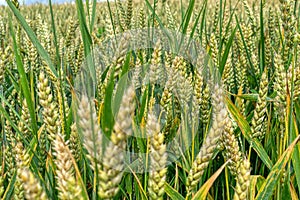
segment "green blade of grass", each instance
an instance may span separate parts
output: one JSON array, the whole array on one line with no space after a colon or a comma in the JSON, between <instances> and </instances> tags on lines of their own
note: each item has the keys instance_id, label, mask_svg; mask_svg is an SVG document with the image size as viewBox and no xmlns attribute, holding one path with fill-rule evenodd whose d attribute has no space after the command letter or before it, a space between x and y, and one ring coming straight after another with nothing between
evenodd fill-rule
<instances>
[{"instance_id":1,"label":"green blade of grass","mask_svg":"<svg viewBox=\"0 0 300 200\"><path fill-rule=\"evenodd\" d=\"M300 167L296 167L296 166L300 166L300 147L298 144L295 148L294 152L292 156L292 162L294 167L296 180L297 181L297 185L300 192ZM295 138L299 136L299 131L297 125L297 123L294 117L293 118L293 123L291 133L291 138Z\"/></svg>"},{"instance_id":2,"label":"green blade of grass","mask_svg":"<svg viewBox=\"0 0 300 200\"><path fill-rule=\"evenodd\" d=\"M271 170L271 171L261 187L255 199L258 200L268 200L271 196L273 194L273 190L274 190L281 176L281 173L283 169L284 169L286 165L290 160L291 156L295 146L298 142L300 140L300 136L298 136L286 150L279 159L276 163Z\"/></svg>"},{"instance_id":3,"label":"green blade of grass","mask_svg":"<svg viewBox=\"0 0 300 200\"><path fill-rule=\"evenodd\" d=\"M248 123L245 119L243 115L239 112L238 108L232 103L230 99L226 98L228 108L233 117L238 124L244 136L249 143L257 153L260 158L266 166L270 169L272 168L273 164L264 148L260 142L256 139L251 138L251 131L250 127Z\"/></svg>"},{"instance_id":4,"label":"green blade of grass","mask_svg":"<svg viewBox=\"0 0 300 200\"><path fill-rule=\"evenodd\" d=\"M230 38L229 39L227 44L226 45L224 53L222 57L222 59L219 67L220 75L222 75L224 70L224 67L226 63L229 53L231 47L233 42L233 40L235 36L235 34L237 27L235 27L235 28L231 34Z\"/></svg>"},{"instance_id":5,"label":"green blade of grass","mask_svg":"<svg viewBox=\"0 0 300 200\"><path fill-rule=\"evenodd\" d=\"M228 161L222 165L201 187L192 199L192 200L205 199L206 199L206 198L211 187L215 181L219 176L225 167L227 165Z\"/></svg>"},{"instance_id":6,"label":"green blade of grass","mask_svg":"<svg viewBox=\"0 0 300 200\"><path fill-rule=\"evenodd\" d=\"M28 107L31 120L31 124L33 133L37 139L37 133L38 129L35 112L35 108L33 102L31 98L31 93L30 91L28 82L24 67L18 50L19 48L17 44L11 21L10 19L10 33L13 39L13 47L17 65L18 73L19 71L21 85L22 91L26 100Z\"/></svg>"},{"instance_id":7,"label":"green blade of grass","mask_svg":"<svg viewBox=\"0 0 300 200\"><path fill-rule=\"evenodd\" d=\"M169 197L173 200L184 200L185 198L177 191L171 186L167 183L165 183L165 188L164 186L165 191Z\"/></svg>"},{"instance_id":8,"label":"green blade of grass","mask_svg":"<svg viewBox=\"0 0 300 200\"><path fill-rule=\"evenodd\" d=\"M11 180L8 185L4 194L2 198L2 200L11 200L12 198L14 186L16 179L17 174L16 171L15 172Z\"/></svg>"},{"instance_id":9,"label":"green blade of grass","mask_svg":"<svg viewBox=\"0 0 300 200\"><path fill-rule=\"evenodd\" d=\"M86 64L89 70L90 70L90 74L92 77L93 82L96 83L96 76L95 69L93 66L92 58L93 58L91 53L92 39L87 26L86 20L86 16L85 14L82 0L76 0L76 5L79 22L79 25L83 43L84 49L84 53L86 61Z\"/></svg>"},{"instance_id":10,"label":"green blade of grass","mask_svg":"<svg viewBox=\"0 0 300 200\"><path fill-rule=\"evenodd\" d=\"M50 58L50 57L46 51L42 46L38 40L32 29L27 23L23 16L22 16L20 12L13 4L10 0L8 0L6 1L8 5L13 12L15 16L27 34L32 43L36 48L39 54L45 61L49 67L55 77L59 76L58 75L58 74Z\"/></svg>"},{"instance_id":11,"label":"green blade of grass","mask_svg":"<svg viewBox=\"0 0 300 200\"><path fill-rule=\"evenodd\" d=\"M182 31L183 35L185 35L187 31L188 26L192 15L194 6L195 4L195 0L190 0L188 6L188 8L184 16L184 18L180 26L180 28Z\"/></svg>"},{"instance_id":12,"label":"green blade of grass","mask_svg":"<svg viewBox=\"0 0 300 200\"><path fill-rule=\"evenodd\" d=\"M113 73L114 75L114 70L112 70L109 81L108 85L105 92L104 103L103 111L101 119L101 121L105 122L106 123L102 123L102 129L107 138L110 138L112 127L113 129L114 122L114 118L112 108L112 101L114 86L114 78Z\"/></svg>"}]
</instances>

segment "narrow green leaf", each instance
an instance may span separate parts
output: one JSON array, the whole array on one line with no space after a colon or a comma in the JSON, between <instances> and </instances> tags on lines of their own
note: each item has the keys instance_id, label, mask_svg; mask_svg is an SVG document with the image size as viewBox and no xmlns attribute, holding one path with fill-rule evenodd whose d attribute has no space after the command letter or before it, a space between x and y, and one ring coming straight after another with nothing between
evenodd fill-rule
<instances>
[{"instance_id":1,"label":"narrow green leaf","mask_svg":"<svg viewBox=\"0 0 300 200\"><path fill-rule=\"evenodd\" d=\"M224 67L226 63L229 53L231 47L233 42L233 40L235 36L235 34L237 27L235 27L235 28L231 34L231 35L226 45L224 53L222 57L222 59L219 67L220 73L221 76L223 73Z\"/></svg>"},{"instance_id":2,"label":"narrow green leaf","mask_svg":"<svg viewBox=\"0 0 300 200\"><path fill-rule=\"evenodd\" d=\"M294 152L292 156L292 160L293 166L300 166L300 145L296 145ZM291 133L291 138L293 139L299 136L299 131L297 125L297 123L294 117L293 118L293 125ZM297 185L300 192L300 167L294 167L296 180L297 181Z\"/></svg>"},{"instance_id":3,"label":"narrow green leaf","mask_svg":"<svg viewBox=\"0 0 300 200\"><path fill-rule=\"evenodd\" d=\"M189 3L188 8L185 14L184 19L180 27L182 30L183 35L185 35L187 31L188 26L192 15L195 3L195 0L190 0Z\"/></svg>"},{"instance_id":4,"label":"narrow green leaf","mask_svg":"<svg viewBox=\"0 0 300 200\"><path fill-rule=\"evenodd\" d=\"M165 187L164 188L167 195L173 200L184 200L185 198L177 191L173 188L167 183L165 183Z\"/></svg>"},{"instance_id":5,"label":"narrow green leaf","mask_svg":"<svg viewBox=\"0 0 300 200\"><path fill-rule=\"evenodd\" d=\"M206 198L211 187L215 181L219 176L225 167L227 165L228 161L222 165L214 174L210 177L198 191L192 199L192 200L205 199L206 199Z\"/></svg>"},{"instance_id":6,"label":"narrow green leaf","mask_svg":"<svg viewBox=\"0 0 300 200\"><path fill-rule=\"evenodd\" d=\"M31 94L28 83L27 78L23 64L18 49L19 51L19 48L16 42L15 34L14 33L12 24L10 19L10 33L13 39L13 47L17 65L18 72L19 72L22 90L27 103L31 120L31 123L33 134L36 136L38 129L37 123L36 121L35 108L33 102L31 98Z\"/></svg>"},{"instance_id":7,"label":"narrow green leaf","mask_svg":"<svg viewBox=\"0 0 300 200\"><path fill-rule=\"evenodd\" d=\"M4 200L11 200L12 198L14 186L16 179L16 174L17 176L16 170L11 180L8 185L4 194L2 198Z\"/></svg>"},{"instance_id":8,"label":"narrow green leaf","mask_svg":"<svg viewBox=\"0 0 300 200\"><path fill-rule=\"evenodd\" d=\"M275 188L281 176L282 171L290 160L291 156L295 146L300 139L300 136L298 136L286 150L281 156L274 166L272 168L268 176L261 187L256 197L256 200L266 200L270 199L271 195L272 195Z\"/></svg>"},{"instance_id":9,"label":"narrow green leaf","mask_svg":"<svg viewBox=\"0 0 300 200\"><path fill-rule=\"evenodd\" d=\"M235 120L238 124L244 136L249 143L257 153L258 155L266 166L270 169L272 168L273 164L263 146L262 145L256 138L254 140L251 136L251 131L250 127L248 123L245 119L243 115L239 112L238 108L232 103L230 99L226 98L227 105L230 112Z\"/></svg>"},{"instance_id":10,"label":"narrow green leaf","mask_svg":"<svg viewBox=\"0 0 300 200\"><path fill-rule=\"evenodd\" d=\"M27 34L32 43L36 48L39 54L45 61L49 67L55 77L59 76L52 62L50 57L46 51L42 46L38 40L32 29L27 23L23 16L22 16L20 12L13 4L10 0L7 0L7 3L10 8L13 12L15 16L18 20L23 28Z\"/></svg>"},{"instance_id":11,"label":"narrow green leaf","mask_svg":"<svg viewBox=\"0 0 300 200\"><path fill-rule=\"evenodd\" d=\"M101 124L102 125L102 129L107 138L110 138L111 131L113 127L114 123L114 119L112 107L112 102L114 86L114 78L113 73L114 75L114 70L112 70L109 81L108 85L105 91L104 104L102 115L102 119L101 117L102 122L106 122Z\"/></svg>"}]
</instances>

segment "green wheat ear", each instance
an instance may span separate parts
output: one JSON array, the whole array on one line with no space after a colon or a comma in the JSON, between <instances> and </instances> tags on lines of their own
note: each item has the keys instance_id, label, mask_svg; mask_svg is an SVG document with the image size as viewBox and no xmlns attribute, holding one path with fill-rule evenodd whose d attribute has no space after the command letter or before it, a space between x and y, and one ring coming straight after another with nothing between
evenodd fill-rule
<instances>
[{"instance_id":1,"label":"green wheat ear","mask_svg":"<svg viewBox=\"0 0 300 200\"><path fill-rule=\"evenodd\" d=\"M160 127L159 123L153 113L150 111L147 118L147 134L150 138L150 154L149 152L150 159L150 163L148 185L148 190L150 197L150 199L163 199L164 193L164 186L166 179L167 168L166 167L167 157L166 148L166 144L164 144L164 134L160 132Z\"/></svg>"},{"instance_id":2,"label":"green wheat ear","mask_svg":"<svg viewBox=\"0 0 300 200\"><path fill-rule=\"evenodd\" d=\"M102 169L99 170L99 183L98 194L101 198L105 199L109 199L115 196L119 191L118 185L120 184L123 175L124 165L124 155L126 148L126 142L127 138L131 135L132 131L131 125L132 123L132 117L135 107L134 102L135 92L133 87L129 87L123 97L121 102L120 109L116 117L115 122L111 136L111 140L106 148L105 152L103 154L102 165Z\"/></svg>"},{"instance_id":3,"label":"green wheat ear","mask_svg":"<svg viewBox=\"0 0 300 200\"><path fill-rule=\"evenodd\" d=\"M221 136L224 130L225 126L225 120L227 116L227 111L224 102L223 94L223 90L220 85L216 84L213 89L212 95L213 113L213 120L212 125L209 131L195 160L192 164L192 166L188 174L186 185L187 186L187 190L190 194L192 192L199 182L204 172L208 166L209 162L212 158L213 154L217 147Z\"/></svg>"},{"instance_id":4,"label":"green wheat ear","mask_svg":"<svg viewBox=\"0 0 300 200\"><path fill-rule=\"evenodd\" d=\"M205 0L201 1L163 0L120 0L94 3L77 0L75 4L25 5L20 0L6 0L7 6L0 6L0 199L120 199L124 200L141 199L232 199L236 200L257 199L299 199L300 185L299 132L298 127L300 116L300 65L298 53L300 39L299 20L299 6L295 0L260 1L248 0ZM73 98L78 93L77 78L83 74L87 56L91 56L96 68L95 99L85 95ZM172 34L185 35L200 50L196 63L190 63L191 52L185 52L181 55L171 51L173 47L187 45ZM205 69L211 63L211 68L223 82L212 86ZM159 39L150 28L160 29L164 37ZM131 49L133 38L142 49ZM123 35L134 29L143 30L134 35ZM179 106L191 108L183 116ZM93 51L97 49L108 54L100 57ZM112 105L118 103L119 110L116 116ZM192 141L188 149L180 146L187 141ZM77 105L76 112L70 112L70 105ZM125 86L130 82L132 86L127 91ZM101 127L111 127L103 132ZM109 43L115 39L118 45ZM209 54L212 60L206 59ZM145 169L145 173L137 173Z\"/></svg>"}]
</instances>

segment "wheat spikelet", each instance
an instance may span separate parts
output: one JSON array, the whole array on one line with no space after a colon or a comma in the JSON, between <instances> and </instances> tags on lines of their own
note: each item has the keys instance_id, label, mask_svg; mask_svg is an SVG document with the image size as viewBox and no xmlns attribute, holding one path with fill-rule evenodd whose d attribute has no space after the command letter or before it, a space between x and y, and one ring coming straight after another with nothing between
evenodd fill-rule
<instances>
[{"instance_id":1,"label":"wheat spikelet","mask_svg":"<svg viewBox=\"0 0 300 200\"><path fill-rule=\"evenodd\" d=\"M132 0L127 0L127 7L126 18L126 22L125 20L126 24L126 28L129 29L130 29L131 25L132 16L133 12L133 7L132 3L133 4Z\"/></svg>"},{"instance_id":2,"label":"wheat spikelet","mask_svg":"<svg viewBox=\"0 0 300 200\"><path fill-rule=\"evenodd\" d=\"M212 33L216 31L219 20L219 12L220 2L218 1L217 0L214 8L215 10L213 17L214 15L212 25L213 29L212 27ZM215 64L217 64L216 62Z\"/></svg>"},{"instance_id":3,"label":"wheat spikelet","mask_svg":"<svg viewBox=\"0 0 300 200\"><path fill-rule=\"evenodd\" d=\"M56 165L56 172L57 188L59 191L59 195L58 193L59 198L63 200L74 199L83 199L83 197L81 197L81 188L76 181L74 175L74 169L71 157L71 153L67 145L69 143L65 143L62 136L59 134L57 134L55 139L53 142L53 156L55 156L55 160L54 161Z\"/></svg>"},{"instance_id":4,"label":"wheat spikelet","mask_svg":"<svg viewBox=\"0 0 300 200\"><path fill-rule=\"evenodd\" d=\"M69 28L67 30L67 35L65 39L65 47L67 48L72 45L74 38L75 40L76 30L78 26L78 22L74 20L70 19L72 20L69 20Z\"/></svg>"},{"instance_id":5,"label":"wheat spikelet","mask_svg":"<svg viewBox=\"0 0 300 200\"><path fill-rule=\"evenodd\" d=\"M249 5L248 4L247 0L243 0L242 3L243 1L244 8L249 19L252 29L252 31L254 31L255 32L257 25L255 17L252 10L251 10Z\"/></svg>"},{"instance_id":6,"label":"wheat spikelet","mask_svg":"<svg viewBox=\"0 0 300 200\"><path fill-rule=\"evenodd\" d=\"M280 0L281 5L280 6L281 13L282 25L284 30L283 34L284 36L284 40L287 48L283 51L283 59L282 57L285 66L287 66L290 54L294 44L294 39L296 31L296 27L295 26L296 22L295 17L293 13L293 1L289 0Z\"/></svg>"},{"instance_id":7,"label":"wheat spikelet","mask_svg":"<svg viewBox=\"0 0 300 200\"><path fill-rule=\"evenodd\" d=\"M210 89L208 84L207 83L204 87L204 90L202 92L202 96L201 100L202 100L200 104L201 112L201 120L203 124L207 124L209 122L210 114L210 99L211 101L210 93Z\"/></svg>"},{"instance_id":8,"label":"wheat spikelet","mask_svg":"<svg viewBox=\"0 0 300 200\"><path fill-rule=\"evenodd\" d=\"M47 78L44 73L45 72L40 72L38 86L37 85L38 90L39 102L40 104L43 108L43 116L44 122L46 125L46 130L49 135L48 136L48 137L51 141L54 140L59 126L59 115L57 111L57 106L53 99L53 94L52 96L50 85L49 87L49 82Z\"/></svg>"},{"instance_id":9,"label":"wheat spikelet","mask_svg":"<svg viewBox=\"0 0 300 200\"><path fill-rule=\"evenodd\" d=\"M275 113L278 117L278 118L280 125L281 136L283 136L283 135L285 128L284 124L285 114L286 101L285 97L286 93L286 70L285 72L283 61L278 54L275 54L274 61L274 70L275 68L274 74L275 78L273 87L277 94L276 98L275 96L274 107Z\"/></svg>"},{"instance_id":10,"label":"wheat spikelet","mask_svg":"<svg viewBox=\"0 0 300 200\"><path fill-rule=\"evenodd\" d=\"M115 54L113 60L113 65L115 66L114 73L114 78L118 78L121 73L122 67L124 64L126 57L127 51L129 47L129 42L131 37L129 34L125 34L121 39L115 52ZM109 76L108 77L107 75L106 80L109 80ZM111 69L112 71L112 68Z\"/></svg>"},{"instance_id":11,"label":"wheat spikelet","mask_svg":"<svg viewBox=\"0 0 300 200\"><path fill-rule=\"evenodd\" d=\"M21 118L18 124L18 127L21 133L22 132L24 134L24 138L26 139L30 139L30 131L28 127L30 123L30 116L26 100L24 98L22 105Z\"/></svg>"},{"instance_id":12,"label":"wheat spikelet","mask_svg":"<svg viewBox=\"0 0 300 200\"><path fill-rule=\"evenodd\" d=\"M167 25L168 29L173 30L177 29L176 28L176 23L171 10L169 5L166 1L165 6L166 6L165 9L166 14L167 18Z\"/></svg>"},{"instance_id":13,"label":"wheat spikelet","mask_svg":"<svg viewBox=\"0 0 300 200\"><path fill-rule=\"evenodd\" d=\"M15 171L15 157L14 155L16 154L15 150L16 140L15 136L12 131L12 129L8 121L6 119L4 126L4 132L6 139L4 158L5 158L5 166L8 180L10 181Z\"/></svg>"},{"instance_id":14,"label":"wheat spikelet","mask_svg":"<svg viewBox=\"0 0 300 200\"><path fill-rule=\"evenodd\" d=\"M46 200L48 199L45 192L44 191L38 180L37 180L29 169L26 168L21 171L20 177L23 183L24 191L24 195L26 199L31 200Z\"/></svg>"},{"instance_id":15,"label":"wheat spikelet","mask_svg":"<svg viewBox=\"0 0 300 200\"><path fill-rule=\"evenodd\" d=\"M238 169L238 175L236 179L236 184L234 198L232 199L237 200L244 200L248 199L247 196L248 190L250 183L250 164L249 162L245 157L241 162Z\"/></svg>"},{"instance_id":16,"label":"wheat spikelet","mask_svg":"<svg viewBox=\"0 0 300 200\"><path fill-rule=\"evenodd\" d=\"M77 54L75 59L74 74L77 75L79 71L84 58L84 46L82 42L80 40L79 42L78 48L77 50Z\"/></svg>"},{"instance_id":17,"label":"wheat spikelet","mask_svg":"<svg viewBox=\"0 0 300 200\"><path fill-rule=\"evenodd\" d=\"M218 67L219 63L218 55L219 57L218 49L218 45L215 34L213 33L212 32L210 39L209 44L211 51L211 55L214 66Z\"/></svg>"},{"instance_id":18,"label":"wheat spikelet","mask_svg":"<svg viewBox=\"0 0 300 200\"><path fill-rule=\"evenodd\" d=\"M191 193L198 183L199 183L200 179L208 165L217 146L222 133L224 130L225 122L224 120L227 116L227 111L224 103L223 94L222 88L217 83L214 88L214 92L212 94L212 101L214 110L213 115L213 122L208 134L205 139L199 152L188 174L187 180L186 184L188 193Z\"/></svg>"},{"instance_id":19,"label":"wheat spikelet","mask_svg":"<svg viewBox=\"0 0 300 200\"><path fill-rule=\"evenodd\" d=\"M160 40L159 39L155 45L155 46L154 50L152 54L151 63L149 69L149 80L151 84L163 84L164 76L164 69L162 65L162 59L161 61L162 53L162 45Z\"/></svg>"},{"instance_id":20,"label":"wheat spikelet","mask_svg":"<svg viewBox=\"0 0 300 200\"><path fill-rule=\"evenodd\" d=\"M102 163L103 167L99 172L99 185L98 194L101 198L105 199L109 199L116 195L119 190L118 184L120 183L123 173L124 163L124 152L126 148L126 140L129 135L131 135L131 117L135 108L134 103L134 99L135 93L134 88L130 87L123 96L119 111L116 118L114 127L111 136L111 140L108 145L104 154Z\"/></svg>"},{"instance_id":21,"label":"wheat spikelet","mask_svg":"<svg viewBox=\"0 0 300 200\"><path fill-rule=\"evenodd\" d=\"M70 152L71 150L73 157L74 155L74 159L78 162L80 158L80 143L79 145L80 139L78 133L77 127L76 123L73 123L71 126L71 130L70 137L69 142L70 140L69 148L70 146Z\"/></svg>"},{"instance_id":22,"label":"wheat spikelet","mask_svg":"<svg viewBox=\"0 0 300 200\"><path fill-rule=\"evenodd\" d=\"M232 91L234 86L234 71L232 66L231 57L228 57L228 58L224 67L224 72L223 70L222 78L224 85L227 89L228 91Z\"/></svg>"},{"instance_id":23,"label":"wheat spikelet","mask_svg":"<svg viewBox=\"0 0 300 200\"><path fill-rule=\"evenodd\" d=\"M267 70L265 70L262 75L260 82L260 88L259 92L258 99L255 110L254 111L254 115L252 119L252 123L251 130L253 135L251 136L260 138L261 139L264 137L266 129L266 109L267 103L266 99L268 91L268 87Z\"/></svg>"},{"instance_id":24,"label":"wheat spikelet","mask_svg":"<svg viewBox=\"0 0 300 200\"><path fill-rule=\"evenodd\" d=\"M276 42L276 28L275 30L276 25L275 16L274 9L270 8L269 12L268 23L268 27L270 40L274 43L272 44L273 46Z\"/></svg>"},{"instance_id":25,"label":"wheat spikelet","mask_svg":"<svg viewBox=\"0 0 300 200\"><path fill-rule=\"evenodd\" d=\"M126 13L121 1L122 0L117 0L117 10L119 11L118 14L119 12L118 16L119 20L119 26L122 28L120 29L125 29L126 27Z\"/></svg>"},{"instance_id":26,"label":"wheat spikelet","mask_svg":"<svg viewBox=\"0 0 300 200\"><path fill-rule=\"evenodd\" d=\"M236 176L238 171L238 167L242 158L242 156L239 147L238 141L234 134L234 132L231 119L230 119L228 115L225 120L224 118L225 124L226 122L224 133L221 138L222 144L225 149L224 150L223 154L225 158L225 160L229 160L228 163L228 167L230 171L230 173L234 176Z\"/></svg>"},{"instance_id":27,"label":"wheat spikelet","mask_svg":"<svg viewBox=\"0 0 300 200\"><path fill-rule=\"evenodd\" d=\"M100 159L102 155L102 135L97 119L97 115L94 106L89 101L87 96L86 95L82 95L78 110L78 122L79 130L81 131L83 139L84 146L86 149L88 153L88 157L91 163L93 168L96 169L100 163Z\"/></svg>"},{"instance_id":28,"label":"wheat spikelet","mask_svg":"<svg viewBox=\"0 0 300 200\"><path fill-rule=\"evenodd\" d=\"M164 137L163 133L160 132L160 126L156 118L153 113L150 112L148 115L147 122L147 136L148 134L151 138L150 145L150 169L148 183L148 189L150 197L150 199L163 199L164 189L164 185L166 177L167 168L166 167L167 157L166 150L166 146L164 143Z\"/></svg>"},{"instance_id":29,"label":"wheat spikelet","mask_svg":"<svg viewBox=\"0 0 300 200\"><path fill-rule=\"evenodd\" d=\"M22 179L21 175L22 171L23 168L28 166L29 164L29 156L23 147L22 143L20 142L19 141L15 147L16 158L14 159L16 160L17 174L16 181L14 185L14 199L18 200L19 199L24 199L24 191Z\"/></svg>"}]
</instances>

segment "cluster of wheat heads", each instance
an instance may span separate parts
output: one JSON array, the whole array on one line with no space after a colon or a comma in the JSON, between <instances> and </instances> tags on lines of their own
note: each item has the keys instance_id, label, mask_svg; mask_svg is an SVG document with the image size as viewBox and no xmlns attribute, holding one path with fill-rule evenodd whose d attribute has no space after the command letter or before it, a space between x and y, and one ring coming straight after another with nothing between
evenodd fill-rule
<instances>
[{"instance_id":1,"label":"cluster of wheat heads","mask_svg":"<svg viewBox=\"0 0 300 200\"><path fill-rule=\"evenodd\" d=\"M176 1L136 1L130 0L105 3L95 3L78 1L74 4L55 5L51 6L42 4L25 6L16 0L8 1L8 6L0 7L0 161L0 199L7 199L238 199L300 199L300 152L298 127L300 122L300 63L298 59L298 49L300 38L298 1L287 0L271 1L227 0ZM182 40L171 40L166 36L152 40L152 28L162 32L179 33L189 39L183 41L197 44L196 49L202 48L205 55L181 54L170 51L169 47L179 45ZM89 57L95 48L108 54L95 61L95 70L86 77L86 71L94 60ZM136 42L145 49L132 49L132 36ZM131 30L145 30L132 34L126 34ZM147 47L149 36L153 44ZM109 43L112 49L105 49Z\"/></svg>"}]
</instances>

